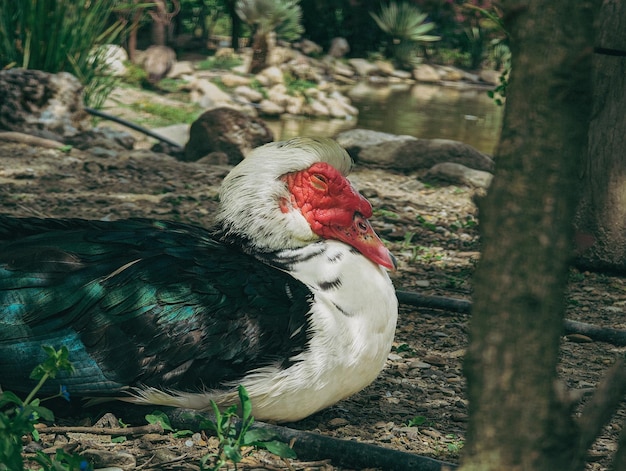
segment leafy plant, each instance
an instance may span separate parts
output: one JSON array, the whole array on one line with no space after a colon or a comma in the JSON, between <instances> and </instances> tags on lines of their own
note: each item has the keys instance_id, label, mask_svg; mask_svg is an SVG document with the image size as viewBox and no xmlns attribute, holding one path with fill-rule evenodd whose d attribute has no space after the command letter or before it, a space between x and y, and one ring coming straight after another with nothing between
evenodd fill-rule
<instances>
[{"instance_id":1,"label":"leafy plant","mask_svg":"<svg viewBox=\"0 0 626 471\"><path fill-rule=\"evenodd\" d=\"M422 425L426 423L427 421L426 417L422 416L415 416L408 421L406 425L408 427L414 427Z\"/></svg>"},{"instance_id":2,"label":"leafy plant","mask_svg":"<svg viewBox=\"0 0 626 471\"><path fill-rule=\"evenodd\" d=\"M382 5L380 15L370 12L370 14L380 29L390 36L389 51L400 67L409 67L414 66L416 47L419 43L439 41L441 37L429 34L436 26L434 22L426 22L428 15L411 4L391 2L387 5Z\"/></svg>"},{"instance_id":3,"label":"leafy plant","mask_svg":"<svg viewBox=\"0 0 626 471\"><path fill-rule=\"evenodd\" d=\"M249 72L257 73L267 67L269 50L269 34L274 31L277 37L290 41L299 38L303 31L301 24L302 15L298 0L237 0L236 11L239 17L253 29L254 33L252 48L253 54Z\"/></svg>"},{"instance_id":4,"label":"leafy plant","mask_svg":"<svg viewBox=\"0 0 626 471\"><path fill-rule=\"evenodd\" d=\"M501 73L499 80L500 83L492 90L487 91L488 96L493 99L496 104L500 106L503 106L506 96L506 92L508 84L508 74L510 70L508 69Z\"/></svg>"},{"instance_id":5,"label":"leafy plant","mask_svg":"<svg viewBox=\"0 0 626 471\"><path fill-rule=\"evenodd\" d=\"M314 88L317 86L314 82L307 80L294 77L291 73L284 73L285 84L287 91L290 95L299 95L304 93L307 89Z\"/></svg>"},{"instance_id":6,"label":"leafy plant","mask_svg":"<svg viewBox=\"0 0 626 471\"><path fill-rule=\"evenodd\" d=\"M0 0L0 68L19 67L42 70L53 73L64 71L74 74L85 86L85 102L91 105L99 105L115 85L115 81L107 73L107 67L105 63L105 50L97 46L113 43L124 29L124 24L119 20L111 22L107 21L118 6L118 0L30 0L24 1Z\"/></svg>"},{"instance_id":7,"label":"leafy plant","mask_svg":"<svg viewBox=\"0 0 626 471\"><path fill-rule=\"evenodd\" d=\"M56 397L61 397L69 401L69 394L65 386L61 386L59 392L53 396L43 399L39 399L35 397L47 380L55 377L61 371L72 373L74 369L69 359L69 350L64 346L57 350L49 346L42 346L47 356L46 360L35 368L29 378L39 380L37 384L23 401L13 392L5 391L0 394L0 471L18 470L23 469L22 445L22 436L30 434L36 440L40 439L35 425L42 419L50 421L54 419L54 414L47 408L40 405L42 401ZM86 461L77 456L70 455L62 450L57 450L56 457L52 459L40 451L33 460L43 466L43 471L82 470L92 469Z\"/></svg>"},{"instance_id":8,"label":"leafy plant","mask_svg":"<svg viewBox=\"0 0 626 471\"><path fill-rule=\"evenodd\" d=\"M237 414L238 405L233 405L221 412L215 402L211 402L216 421L206 420L201 421L201 428L211 430L219 441L218 452L205 455L201 461L201 469L215 471L225 466L231 461L237 470L237 465L243 458L242 448L251 446L264 449L278 456L285 458L296 458L295 452L286 443L276 440L272 433L262 429L250 429L255 420L252 414L252 404L246 389L239 385L238 392L241 410L241 420Z\"/></svg>"}]
</instances>

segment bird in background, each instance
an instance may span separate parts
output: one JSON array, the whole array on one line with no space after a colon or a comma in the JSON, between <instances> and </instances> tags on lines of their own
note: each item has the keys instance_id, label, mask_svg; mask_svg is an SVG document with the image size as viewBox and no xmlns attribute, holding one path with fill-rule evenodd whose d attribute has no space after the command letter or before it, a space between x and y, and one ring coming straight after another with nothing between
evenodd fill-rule
<instances>
[{"instance_id":1,"label":"bird in background","mask_svg":"<svg viewBox=\"0 0 626 471\"><path fill-rule=\"evenodd\" d=\"M102 221L74 219L18 218L0 215L0 387L16 391L31 391L33 383L28 374L47 357L41 346L67 347L76 372L71 375L63 372L45 384L53 392L63 384L73 396L124 400L128 402L208 410L212 400L222 407L238 402L237 385L246 387L257 419L281 422L299 420L359 391L375 379L385 364L394 335L399 304L387 271L395 269L395 260L370 225L371 205L346 179L352 161L344 149L330 139L296 138L288 141L271 143L256 149L225 177L220 192L220 205L210 230L177 222L137 219Z\"/></svg>"}]
</instances>

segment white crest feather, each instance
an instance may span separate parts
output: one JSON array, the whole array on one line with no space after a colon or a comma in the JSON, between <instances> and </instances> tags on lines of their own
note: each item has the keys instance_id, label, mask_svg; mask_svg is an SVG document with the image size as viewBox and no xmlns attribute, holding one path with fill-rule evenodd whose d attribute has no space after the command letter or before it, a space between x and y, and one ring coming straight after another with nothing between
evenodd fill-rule
<instances>
[{"instance_id":1,"label":"white crest feather","mask_svg":"<svg viewBox=\"0 0 626 471\"><path fill-rule=\"evenodd\" d=\"M287 187L280 177L289 173L305 170L317 162L327 162L345 176L349 173L352 163L348 153L333 140L325 138L307 138L299 137L287 141L270 143L255 149L224 178L220 193L220 210L216 217L216 223L229 233L246 236L254 249L271 250L301 247L319 239L301 214L295 211L284 213L280 210L279 203L282 198L290 198Z\"/></svg>"}]
</instances>

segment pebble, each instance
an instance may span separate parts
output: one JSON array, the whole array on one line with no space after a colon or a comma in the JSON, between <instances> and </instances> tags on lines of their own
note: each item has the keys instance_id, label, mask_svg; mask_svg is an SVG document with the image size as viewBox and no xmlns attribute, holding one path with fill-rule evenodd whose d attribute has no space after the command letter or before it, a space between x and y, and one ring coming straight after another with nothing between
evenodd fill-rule
<instances>
[{"instance_id":1,"label":"pebble","mask_svg":"<svg viewBox=\"0 0 626 471\"><path fill-rule=\"evenodd\" d=\"M585 335L581 334L568 334L570 335L566 335L566 339L571 342L578 343L590 343L594 341L589 337Z\"/></svg>"},{"instance_id":2,"label":"pebble","mask_svg":"<svg viewBox=\"0 0 626 471\"><path fill-rule=\"evenodd\" d=\"M339 417L330 420L327 425L332 428L336 428L344 426L348 424L349 422L347 419Z\"/></svg>"}]
</instances>

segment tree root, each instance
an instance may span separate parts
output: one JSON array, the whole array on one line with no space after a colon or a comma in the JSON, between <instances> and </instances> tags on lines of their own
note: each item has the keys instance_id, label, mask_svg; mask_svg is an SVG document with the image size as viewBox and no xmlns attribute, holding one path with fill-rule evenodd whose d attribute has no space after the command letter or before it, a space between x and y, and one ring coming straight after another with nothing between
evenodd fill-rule
<instances>
[{"instance_id":1,"label":"tree root","mask_svg":"<svg viewBox=\"0 0 626 471\"><path fill-rule=\"evenodd\" d=\"M469 314L472 308L472 302L467 300L435 296L425 296L412 292L397 290L396 294L400 303L416 307L420 307ZM626 330L613 329L582 322L564 319L563 326L565 334L579 334L584 335L595 341L600 341L612 344L618 346L626 346Z\"/></svg>"},{"instance_id":2,"label":"tree root","mask_svg":"<svg viewBox=\"0 0 626 471\"><path fill-rule=\"evenodd\" d=\"M353 469L377 468L388 471L446 471L456 469L457 465L437 460L427 457L355 441L339 439L318 434L260 422L255 422L252 427L269 431L277 439L285 443L291 444L299 459L310 460L329 459L333 465ZM211 419L211 415L197 411L182 409L173 409L166 412L173 427L181 429L198 429L201 420Z\"/></svg>"}]
</instances>

